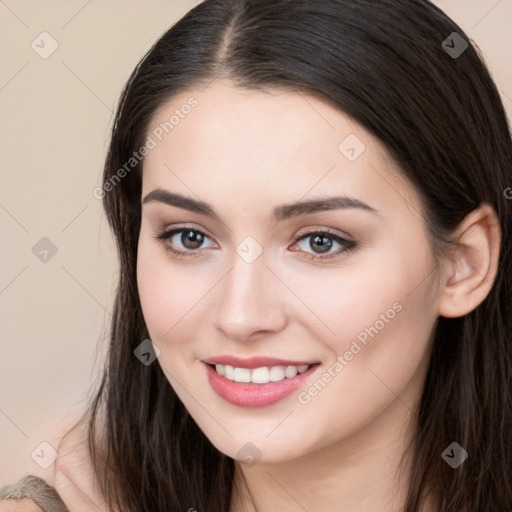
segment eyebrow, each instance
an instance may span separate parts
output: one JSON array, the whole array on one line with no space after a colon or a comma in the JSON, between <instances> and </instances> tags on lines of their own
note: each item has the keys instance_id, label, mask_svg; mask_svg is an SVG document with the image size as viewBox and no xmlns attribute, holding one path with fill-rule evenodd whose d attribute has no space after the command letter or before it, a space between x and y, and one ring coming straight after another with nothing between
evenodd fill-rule
<instances>
[{"instance_id":1,"label":"eyebrow","mask_svg":"<svg viewBox=\"0 0 512 512\"><path fill-rule=\"evenodd\" d=\"M317 212L341 209L359 209L380 215L381 212L358 199L345 196L336 196L334 197L322 198L292 203L279 206L273 210L272 221L278 222L302 215L312 214ZM211 205L203 201L194 199L162 189L155 189L147 194L142 201L142 205L152 202L157 202L176 207L188 210L197 214L206 216L213 219L221 220L219 216Z\"/></svg>"}]
</instances>

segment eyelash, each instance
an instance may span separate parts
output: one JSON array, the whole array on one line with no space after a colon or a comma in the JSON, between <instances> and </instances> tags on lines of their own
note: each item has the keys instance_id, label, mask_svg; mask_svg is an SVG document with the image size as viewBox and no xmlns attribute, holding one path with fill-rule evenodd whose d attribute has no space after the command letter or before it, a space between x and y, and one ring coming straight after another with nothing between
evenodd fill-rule
<instances>
[{"instance_id":1,"label":"eyelash","mask_svg":"<svg viewBox=\"0 0 512 512\"><path fill-rule=\"evenodd\" d=\"M305 253L309 255L306 259L311 260L324 261L335 257L347 252L353 252L359 245L355 242L347 240L332 232L327 229L311 231L298 235L293 239L294 244L315 235L327 235L326 238L330 238L342 245L344 248L326 256L312 256L312 253ZM209 238L206 234L201 231L194 228L182 227L169 230L163 230L153 238L164 244L164 249L178 258L199 257L202 255L196 250L180 251L165 243L168 239L172 238L175 234L188 231L200 234L205 237Z\"/></svg>"}]
</instances>

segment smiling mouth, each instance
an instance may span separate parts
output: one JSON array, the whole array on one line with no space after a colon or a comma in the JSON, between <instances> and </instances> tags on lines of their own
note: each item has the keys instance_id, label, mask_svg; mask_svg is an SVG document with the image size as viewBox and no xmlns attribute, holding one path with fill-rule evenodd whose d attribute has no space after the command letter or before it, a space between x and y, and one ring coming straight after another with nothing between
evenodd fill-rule
<instances>
[{"instance_id":1,"label":"smiling mouth","mask_svg":"<svg viewBox=\"0 0 512 512\"><path fill-rule=\"evenodd\" d=\"M310 381L320 366L320 363L304 364L296 366L290 365L250 368L236 367L219 363L214 364L203 361L204 367L206 369L207 379L212 389L223 399L233 405L244 407L258 408L273 405L288 397ZM223 376L220 372L224 372Z\"/></svg>"},{"instance_id":2,"label":"smiling mouth","mask_svg":"<svg viewBox=\"0 0 512 512\"><path fill-rule=\"evenodd\" d=\"M265 366L251 369L222 364L207 364L218 374L231 381L241 383L266 384L274 382L279 382L287 379L291 379L307 371L313 366L320 364L315 362L315 364L291 365L284 366L280 365L272 366Z\"/></svg>"}]
</instances>

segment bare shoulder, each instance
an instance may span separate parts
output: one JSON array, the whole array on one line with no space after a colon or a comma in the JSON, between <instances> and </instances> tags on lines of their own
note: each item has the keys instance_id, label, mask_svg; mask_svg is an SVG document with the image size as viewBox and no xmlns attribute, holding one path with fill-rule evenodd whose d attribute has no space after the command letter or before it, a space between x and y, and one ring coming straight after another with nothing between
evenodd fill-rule
<instances>
[{"instance_id":1,"label":"bare shoulder","mask_svg":"<svg viewBox=\"0 0 512 512\"><path fill-rule=\"evenodd\" d=\"M42 512L42 509L31 500L32 499L24 498L26 499L18 500L4 499L0 500L0 512Z\"/></svg>"},{"instance_id":2,"label":"bare shoulder","mask_svg":"<svg viewBox=\"0 0 512 512\"><path fill-rule=\"evenodd\" d=\"M55 463L55 471L52 484L68 508L70 512L78 512L84 510L93 510L104 512L109 512L98 484L93 468L88 445L88 424L82 420L63 436L58 447L58 457Z\"/></svg>"}]
</instances>

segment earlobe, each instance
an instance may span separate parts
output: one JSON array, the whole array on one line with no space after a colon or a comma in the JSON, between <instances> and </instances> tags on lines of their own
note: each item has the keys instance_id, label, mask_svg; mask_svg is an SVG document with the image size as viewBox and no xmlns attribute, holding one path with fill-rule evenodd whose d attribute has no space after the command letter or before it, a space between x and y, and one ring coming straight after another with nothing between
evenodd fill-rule
<instances>
[{"instance_id":1,"label":"earlobe","mask_svg":"<svg viewBox=\"0 0 512 512\"><path fill-rule=\"evenodd\" d=\"M472 211L463 221L455 233L459 241L450 259L447 263L439 303L439 315L448 318L454 318L463 316L471 312L486 298L494 283L496 277L501 239L501 231L497 217L493 209L489 204L483 203L480 207Z\"/></svg>"}]
</instances>

